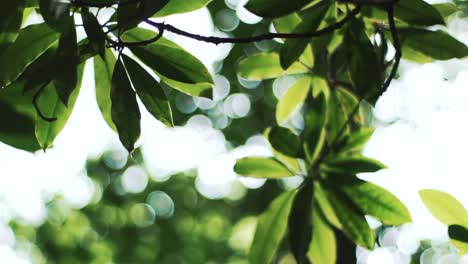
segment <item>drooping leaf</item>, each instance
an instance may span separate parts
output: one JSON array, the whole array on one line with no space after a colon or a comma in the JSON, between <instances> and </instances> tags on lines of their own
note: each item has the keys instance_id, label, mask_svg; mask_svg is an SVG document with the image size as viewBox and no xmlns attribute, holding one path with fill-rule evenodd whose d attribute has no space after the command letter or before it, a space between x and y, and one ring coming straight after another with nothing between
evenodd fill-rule
<instances>
[{"instance_id":1,"label":"drooping leaf","mask_svg":"<svg viewBox=\"0 0 468 264\"><path fill-rule=\"evenodd\" d=\"M112 121L111 106L111 99L110 95L112 79L112 75L113 71L116 61L115 57L111 50L106 50L104 58L98 57L94 57L94 72L95 84L96 100L99 108L104 119L109 126L112 130L117 131L114 122Z\"/></svg>"},{"instance_id":2,"label":"drooping leaf","mask_svg":"<svg viewBox=\"0 0 468 264\"><path fill-rule=\"evenodd\" d=\"M312 243L311 243L307 254L312 263L317 264L336 264L337 249L336 240L333 230L326 221L317 207L314 207L312 218L313 228Z\"/></svg>"},{"instance_id":3,"label":"drooping leaf","mask_svg":"<svg viewBox=\"0 0 468 264\"><path fill-rule=\"evenodd\" d=\"M261 17L266 17L271 18L284 16L300 9L305 6L314 0L293 0L289 1L275 0L250 0L245 7L251 12Z\"/></svg>"},{"instance_id":4,"label":"drooping leaf","mask_svg":"<svg viewBox=\"0 0 468 264\"><path fill-rule=\"evenodd\" d=\"M144 46L137 46L129 48L143 62L154 70L157 74L178 82L189 84L214 84L213 80L210 74L204 65L195 57L176 44L164 38L160 38L157 42ZM140 41L150 39L155 36L156 33L152 31L138 28L128 32L122 37L126 41Z\"/></svg>"},{"instance_id":5,"label":"drooping leaf","mask_svg":"<svg viewBox=\"0 0 468 264\"><path fill-rule=\"evenodd\" d=\"M40 147L35 136L35 124L33 119L29 116L23 113L18 112L14 109L14 105L10 105L4 102L0 99L0 116L1 120L8 120L8 122L0 122L0 140L4 143L17 148L24 150L33 152L41 148ZM0 98L2 97L3 90L0 94Z\"/></svg>"},{"instance_id":6,"label":"drooping leaf","mask_svg":"<svg viewBox=\"0 0 468 264\"><path fill-rule=\"evenodd\" d=\"M124 147L131 153L135 148L135 144L140 135L140 122L141 116L137 102L135 93L133 90L125 68L121 60L117 60L114 69L112 77L110 96L111 100L111 112L112 120L116 127L119 135L119 138Z\"/></svg>"},{"instance_id":7,"label":"drooping leaf","mask_svg":"<svg viewBox=\"0 0 468 264\"><path fill-rule=\"evenodd\" d=\"M428 26L435 25L439 24L444 25L445 23L444 19L437 9L428 3L422 0L407 0L403 1L398 1L394 8L394 13L396 17L410 24L422 26Z\"/></svg>"},{"instance_id":8,"label":"drooping leaf","mask_svg":"<svg viewBox=\"0 0 468 264\"><path fill-rule=\"evenodd\" d=\"M88 8L81 8L81 14L84 28L90 42L94 50L99 53L101 57L105 58L105 41L106 37L102 28L97 19L94 15L90 13Z\"/></svg>"},{"instance_id":9,"label":"drooping leaf","mask_svg":"<svg viewBox=\"0 0 468 264\"><path fill-rule=\"evenodd\" d=\"M56 120L52 122L43 119L39 117L36 118L36 136L41 146L44 150L52 146L54 140L62 130L66 124L72 112L81 87L81 81L85 64L80 64L78 67L78 79L76 86L71 94L68 102L68 106L65 106L57 93L56 87L52 81L45 87L38 100L38 106L42 113L47 117L56 118Z\"/></svg>"},{"instance_id":10,"label":"drooping leaf","mask_svg":"<svg viewBox=\"0 0 468 264\"><path fill-rule=\"evenodd\" d=\"M452 243L460 250L460 255L463 255L468 253L468 228L460 225L450 225L448 229L448 233Z\"/></svg>"},{"instance_id":11,"label":"drooping leaf","mask_svg":"<svg viewBox=\"0 0 468 264\"><path fill-rule=\"evenodd\" d=\"M257 227L249 254L249 262L257 264L270 264L276 254L279 245L286 232L288 217L296 191L290 191L284 193L276 198L270 205L267 210L262 213L257 222Z\"/></svg>"},{"instance_id":12,"label":"drooping leaf","mask_svg":"<svg viewBox=\"0 0 468 264\"><path fill-rule=\"evenodd\" d=\"M433 60L447 60L455 58L462 58L468 56L468 48L467 46L450 35L440 30L434 31L418 28L400 28L398 31L401 39L403 55L403 58L417 62L429 62Z\"/></svg>"},{"instance_id":13,"label":"drooping leaf","mask_svg":"<svg viewBox=\"0 0 468 264\"><path fill-rule=\"evenodd\" d=\"M58 40L59 34L51 29L45 24L35 24L27 27L21 30L18 37L15 42L8 47L0 56L0 87L3 87L13 82L22 74L25 69Z\"/></svg>"},{"instance_id":14,"label":"drooping leaf","mask_svg":"<svg viewBox=\"0 0 468 264\"><path fill-rule=\"evenodd\" d=\"M24 1L20 0L15 1L2 1L0 4L0 55L4 50L5 48L15 41L18 35L23 19Z\"/></svg>"},{"instance_id":15,"label":"drooping leaf","mask_svg":"<svg viewBox=\"0 0 468 264\"><path fill-rule=\"evenodd\" d=\"M441 191L425 189L420 191L419 193L426 207L429 209L433 216L443 223L447 225L460 224L468 227L468 210L458 201L454 197L447 193Z\"/></svg>"},{"instance_id":16,"label":"drooping leaf","mask_svg":"<svg viewBox=\"0 0 468 264\"><path fill-rule=\"evenodd\" d=\"M168 100L160 84L142 67L130 57L123 55L123 60L133 85L137 94L149 112L158 120L168 126L173 127L173 120L171 108Z\"/></svg>"},{"instance_id":17,"label":"drooping leaf","mask_svg":"<svg viewBox=\"0 0 468 264\"><path fill-rule=\"evenodd\" d=\"M294 28L293 33L301 33L312 32L318 28L322 20L326 14L330 6L330 1L323 1L309 8L303 12L302 21ZM288 69L294 62L298 60L303 53L309 42L309 39L305 38L303 39L286 39L284 43L281 47L280 54L280 63L283 69Z\"/></svg>"},{"instance_id":18,"label":"drooping leaf","mask_svg":"<svg viewBox=\"0 0 468 264\"><path fill-rule=\"evenodd\" d=\"M61 26L63 30L60 37L58 51L57 49L56 67L56 71L54 74L54 82L57 93L64 104L68 106L68 101L71 94L76 86L78 77L77 75L78 57L77 36L73 17L64 18Z\"/></svg>"},{"instance_id":19,"label":"drooping leaf","mask_svg":"<svg viewBox=\"0 0 468 264\"><path fill-rule=\"evenodd\" d=\"M346 44L350 78L357 96L366 99L371 99L368 97L375 97L375 94L380 90L383 80L383 71L381 66L379 63L377 55L371 42L365 32L365 27L363 22L359 20L353 19L348 25L344 41Z\"/></svg>"},{"instance_id":20,"label":"drooping leaf","mask_svg":"<svg viewBox=\"0 0 468 264\"><path fill-rule=\"evenodd\" d=\"M347 135L349 131L348 115L340 100L336 90L331 90L330 95L327 102L327 112L326 135L326 139L329 144L335 144L341 141L343 137Z\"/></svg>"},{"instance_id":21,"label":"drooping leaf","mask_svg":"<svg viewBox=\"0 0 468 264\"><path fill-rule=\"evenodd\" d=\"M300 138L291 131L290 129L281 127L272 127L268 135L268 139L272 147L276 150L288 156L293 157L297 157L300 153L301 147Z\"/></svg>"},{"instance_id":22,"label":"drooping leaf","mask_svg":"<svg viewBox=\"0 0 468 264\"><path fill-rule=\"evenodd\" d=\"M157 12L161 10L170 0L160 0L156 1L152 0L143 0L141 1L131 1L128 3L120 5L117 10L117 21L119 25L122 32L138 25L143 20L152 16Z\"/></svg>"},{"instance_id":23,"label":"drooping leaf","mask_svg":"<svg viewBox=\"0 0 468 264\"><path fill-rule=\"evenodd\" d=\"M212 0L193 0L189 1L183 0L171 0L160 10L153 15L153 17L162 17L177 14L185 13L200 9L209 4Z\"/></svg>"},{"instance_id":24,"label":"drooping leaf","mask_svg":"<svg viewBox=\"0 0 468 264\"><path fill-rule=\"evenodd\" d=\"M70 11L71 3L67 1L53 0L39 0L39 5L42 17L48 26L60 32L63 30L68 31L67 27L63 28L63 21L67 19L70 15Z\"/></svg>"},{"instance_id":25,"label":"drooping leaf","mask_svg":"<svg viewBox=\"0 0 468 264\"><path fill-rule=\"evenodd\" d=\"M331 204L337 217L342 225L343 231L350 239L358 245L368 249L373 249L375 239L375 235L372 229L371 229L364 216L364 212L363 212L351 201L342 193L337 190L333 189L331 190L327 190L327 197Z\"/></svg>"},{"instance_id":26,"label":"drooping leaf","mask_svg":"<svg viewBox=\"0 0 468 264\"><path fill-rule=\"evenodd\" d=\"M309 71L306 67L301 64L297 62L291 65L287 70L283 70L280 64L279 54L273 53L259 53L254 55L249 56L242 60L240 62L238 66L238 74L242 77L251 80L259 80L276 78L284 75L291 74L303 73Z\"/></svg>"},{"instance_id":27,"label":"drooping leaf","mask_svg":"<svg viewBox=\"0 0 468 264\"><path fill-rule=\"evenodd\" d=\"M167 85L172 88L177 90L185 94L192 96L202 97L210 99L214 98L213 97L213 84L209 83L188 84L180 82L175 81L161 76L161 82Z\"/></svg>"},{"instance_id":28,"label":"drooping leaf","mask_svg":"<svg viewBox=\"0 0 468 264\"><path fill-rule=\"evenodd\" d=\"M387 167L379 161L357 154L358 155L344 156L334 156L326 160L320 167L323 172L330 173L334 173L342 175L353 175L359 173L372 172L376 172Z\"/></svg>"},{"instance_id":29,"label":"drooping leaf","mask_svg":"<svg viewBox=\"0 0 468 264\"><path fill-rule=\"evenodd\" d=\"M373 216L380 220L384 225L401 225L405 223L411 222L411 217L409 212L405 205L396 197L388 191L374 184L354 178L335 178L329 183L335 185L346 194L346 196L358 206L365 214Z\"/></svg>"},{"instance_id":30,"label":"drooping leaf","mask_svg":"<svg viewBox=\"0 0 468 264\"><path fill-rule=\"evenodd\" d=\"M287 168L279 162L274 159L270 158L260 157L248 157L237 160L233 170L238 174L244 176L258 178L264 178L275 179L293 176L296 175Z\"/></svg>"},{"instance_id":31,"label":"drooping leaf","mask_svg":"<svg viewBox=\"0 0 468 264\"><path fill-rule=\"evenodd\" d=\"M320 94L311 100L309 108L306 110L305 117L304 142L304 149L307 159L309 166L313 166L317 160L323 147L325 140L325 132L326 134L325 126L327 118L327 103L324 92Z\"/></svg>"},{"instance_id":32,"label":"drooping leaf","mask_svg":"<svg viewBox=\"0 0 468 264\"><path fill-rule=\"evenodd\" d=\"M298 80L297 80L295 84L290 87L287 91L279 100L276 109L276 119L278 124L281 125L287 120L290 115L294 113L304 102L310 90L311 82L311 78L307 77L304 77Z\"/></svg>"},{"instance_id":33,"label":"drooping leaf","mask_svg":"<svg viewBox=\"0 0 468 264\"><path fill-rule=\"evenodd\" d=\"M314 191L314 184L312 178L308 178L303 186L298 191L294 199L288 221L289 239L290 248L298 264L299 263L308 263L308 259L307 254L312 237L313 232L312 227L312 215Z\"/></svg>"}]
</instances>

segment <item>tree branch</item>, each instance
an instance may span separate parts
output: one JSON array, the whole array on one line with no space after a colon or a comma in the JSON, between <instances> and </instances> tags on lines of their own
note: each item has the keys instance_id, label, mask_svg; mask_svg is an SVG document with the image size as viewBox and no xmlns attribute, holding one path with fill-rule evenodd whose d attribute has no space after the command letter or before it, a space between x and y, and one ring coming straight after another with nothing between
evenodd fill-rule
<instances>
[{"instance_id":1,"label":"tree branch","mask_svg":"<svg viewBox=\"0 0 468 264\"><path fill-rule=\"evenodd\" d=\"M394 7L395 6L391 5L387 8L388 20L392 38L393 40L393 45L395 49L395 54L393 67L392 68L390 74L384 84L383 87L381 94L382 94L387 90L396 74L399 67L400 62L402 55L401 45L394 17Z\"/></svg>"}]
</instances>

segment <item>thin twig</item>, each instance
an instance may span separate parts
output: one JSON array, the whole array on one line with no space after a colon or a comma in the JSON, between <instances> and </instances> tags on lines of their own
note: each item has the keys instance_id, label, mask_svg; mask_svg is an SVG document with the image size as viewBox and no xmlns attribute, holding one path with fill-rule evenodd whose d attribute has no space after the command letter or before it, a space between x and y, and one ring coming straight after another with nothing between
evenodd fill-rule
<instances>
[{"instance_id":1,"label":"thin twig","mask_svg":"<svg viewBox=\"0 0 468 264\"><path fill-rule=\"evenodd\" d=\"M393 45L395 49L395 52L394 63L390 73L383 86L381 94L385 92L388 88L395 77L399 66L402 55L401 45L394 17L394 6L392 5L387 8L388 20L392 38L393 40Z\"/></svg>"}]
</instances>

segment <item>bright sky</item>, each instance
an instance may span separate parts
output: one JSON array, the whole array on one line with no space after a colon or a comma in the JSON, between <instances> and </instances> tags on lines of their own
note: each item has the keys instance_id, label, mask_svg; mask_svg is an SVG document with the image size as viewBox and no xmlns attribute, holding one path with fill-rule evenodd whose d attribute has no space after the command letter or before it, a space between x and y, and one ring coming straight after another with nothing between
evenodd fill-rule
<instances>
[{"instance_id":1,"label":"bright sky","mask_svg":"<svg viewBox=\"0 0 468 264\"><path fill-rule=\"evenodd\" d=\"M425 188L433 188L449 192L468 207L466 164L468 125L468 59L420 65L402 63L402 77L396 81L377 103L374 114L381 122L377 124L377 129L365 151L366 155L379 159L387 165L389 169L364 177L392 191L409 207L415 223L389 239L399 240L399 250L411 248L411 242L421 238L446 239L446 229L429 214L419 199L418 190ZM0 259L9 263L29 263L11 249L15 242L14 235L6 225L10 219L17 219L34 224L40 224L45 218L44 203L59 193L78 207L84 206L90 198L92 187L83 170L87 158L96 156L110 148L118 155L126 155L115 134L109 129L101 117L94 96L94 82L91 63L86 68L82 89L73 113L66 127L57 138L53 149L33 154L14 149L0 142ZM250 155L271 155L262 135L253 136L244 146L234 149L228 149L223 133L215 128L220 126L210 118L200 115L191 118L186 126L168 129L144 111L142 125L142 134L140 142L150 174L157 178L163 178L170 173L195 167L199 168L197 187L203 195L213 198L236 195L229 186L239 181L232 169L235 159ZM229 45L216 46L174 36L175 41L193 53L211 68L213 62L225 56L229 50ZM225 33L216 32L206 9L190 13L191 19L182 19L178 15L164 20L187 30L206 35ZM228 105L218 102L216 106L228 111L235 105L244 111L230 115L243 116L249 112L250 100L237 96L230 99ZM362 263L383 263L381 259L390 259L388 263L405 263L392 261L388 255L393 252L384 249L370 254L363 251ZM449 24L449 31L468 44L467 22L456 20ZM218 100L224 98L229 88L222 76L216 76ZM178 108L210 107L216 103L208 102L201 103L192 101L179 104ZM236 13L242 15L243 20L253 23L258 21L239 6ZM243 185L252 188L259 188L264 180L241 180ZM286 183L292 187L299 183L294 177ZM229 0L229 4L235 8L238 1ZM282 88L287 87L288 81L283 81Z\"/></svg>"}]
</instances>

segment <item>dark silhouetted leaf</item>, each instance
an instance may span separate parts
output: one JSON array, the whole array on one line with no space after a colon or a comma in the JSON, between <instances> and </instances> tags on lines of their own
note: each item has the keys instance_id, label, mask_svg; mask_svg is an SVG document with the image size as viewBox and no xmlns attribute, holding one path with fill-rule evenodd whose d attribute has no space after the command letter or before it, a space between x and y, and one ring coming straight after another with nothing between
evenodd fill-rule
<instances>
[{"instance_id":1,"label":"dark silhouetted leaf","mask_svg":"<svg viewBox=\"0 0 468 264\"><path fill-rule=\"evenodd\" d=\"M14 1L1 1L0 6L0 55L4 50L4 49L14 42L17 37L22 23L24 6L24 1L20 0Z\"/></svg>"},{"instance_id":2,"label":"dark silhouetted leaf","mask_svg":"<svg viewBox=\"0 0 468 264\"><path fill-rule=\"evenodd\" d=\"M296 135L289 129L281 127L273 127L269 133L268 139L272 147L276 150L288 156L293 157L298 157L301 147L300 138Z\"/></svg>"},{"instance_id":3,"label":"dark silhouetted leaf","mask_svg":"<svg viewBox=\"0 0 468 264\"><path fill-rule=\"evenodd\" d=\"M103 30L96 17L92 14L91 14L87 8L82 8L81 13L83 21L84 28L90 42L94 50L99 53L101 57L105 58L105 41L106 37Z\"/></svg>"},{"instance_id":4,"label":"dark silhouetted leaf","mask_svg":"<svg viewBox=\"0 0 468 264\"><path fill-rule=\"evenodd\" d=\"M119 138L124 147L131 153L135 148L135 143L138 139L140 135L140 122L141 116L137 102L135 93L133 90L125 68L123 64L120 60L117 60L113 71L110 98L111 96L111 108L112 120L116 127L119 135Z\"/></svg>"},{"instance_id":5,"label":"dark silhouetted leaf","mask_svg":"<svg viewBox=\"0 0 468 264\"><path fill-rule=\"evenodd\" d=\"M132 83L137 94L149 112L157 119L166 125L172 127L173 125L173 119L170 104L160 84L143 68L139 64L129 57L123 54L123 59Z\"/></svg>"},{"instance_id":6,"label":"dark silhouetted leaf","mask_svg":"<svg viewBox=\"0 0 468 264\"><path fill-rule=\"evenodd\" d=\"M450 225L448 229L448 233L452 243L460 250L460 255L463 255L468 253L468 228L465 227L460 225Z\"/></svg>"},{"instance_id":7,"label":"dark silhouetted leaf","mask_svg":"<svg viewBox=\"0 0 468 264\"><path fill-rule=\"evenodd\" d=\"M444 25L445 22L442 16L437 9L428 3L422 0L406 0L402 1L398 1L395 7L394 13L396 17L410 24L418 25L423 26L428 26L440 24Z\"/></svg>"},{"instance_id":8,"label":"dark silhouetted leaf","mask_svg":"<svg viewBox=\"0 0 468 264\"><path fill-rule=\"evenodd\" d=\"M278 0L250 0L245 7L251 12L261 17L266 17L271 18L284 16L300 9L308 4L314 0L292 0L288 1Z\"/></svg>"},{"instance_id":9,"label":"dark silhouetted leaf","mask_svg":"<svg viewBox=\"0 0 468 264\"><path fill-rule=\"evenodd\" d=\"M322 92L315 98L313 98L308 109L306 110L305 117L304 142L304 148L307 159L309 166L313 166L322 150L325 140L325 126L327 118L327 103L324 92Z\"/></svg>"}]
</instances>

